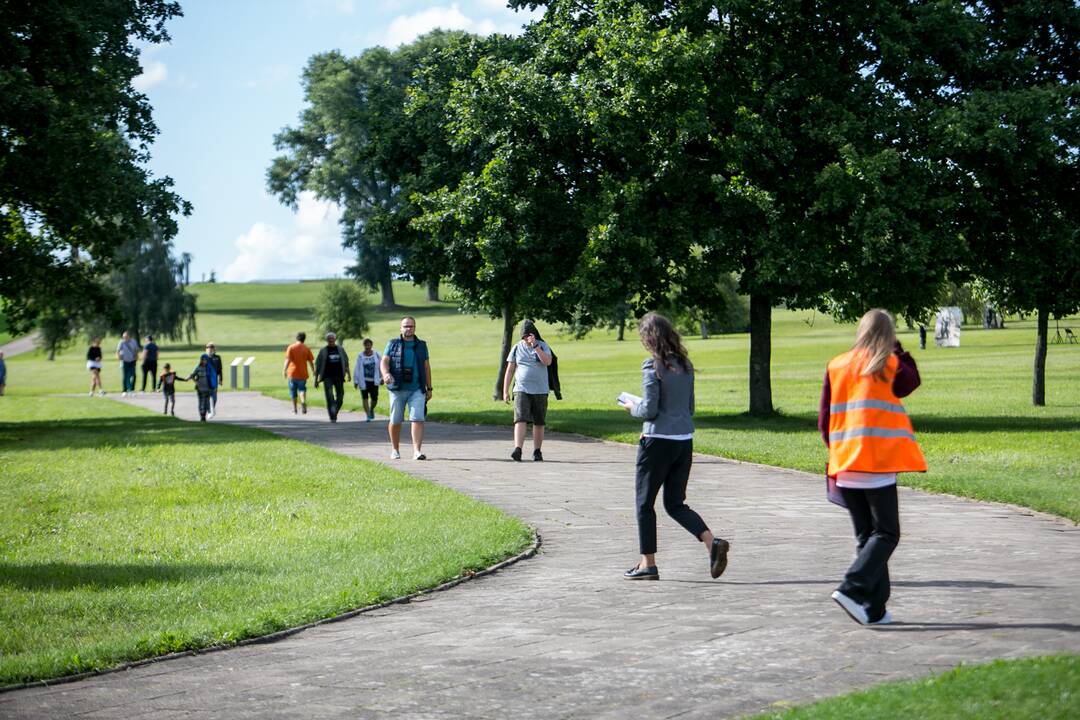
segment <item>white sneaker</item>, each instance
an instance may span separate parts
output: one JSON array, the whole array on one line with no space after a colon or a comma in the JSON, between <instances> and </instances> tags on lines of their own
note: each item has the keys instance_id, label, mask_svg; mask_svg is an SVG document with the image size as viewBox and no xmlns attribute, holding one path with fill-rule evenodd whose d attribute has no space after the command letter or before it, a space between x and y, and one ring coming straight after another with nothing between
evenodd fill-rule
<instances>
[{"instance_id":1,"label":"white sneaker","mask_svg":"<svg viewBox=\"0 0 1080 720\"><path fill-rule=\"evenodd\" d=\"M892 623L892 616L890 611L886 610L883 616L879 620L875 621L871 621L866 624L873 626L880 625L886 625Z\"/></svg>"},{"instance_id":2,"label":"white sneaker","mask_svg":"<svg viewBox=\"0 0 1080 720\"><path fill-rule=\"evenodd\" d=\"M88 394L91 397L95 396L94 395L94 391L90 390Z\"/></svg>"},{"instance_id":3,"label":"white sneaker","mask_svg":"<svg viewBox=\"0 0 1080 720\"><path fill-rule=\"evenodd\" d=\"M121 397L125 397L127 396L127 392L125 391L124 390L121 394Z\"/></svg>"},{"instance_id":4,"label":"white sneaker","mask_svg":"<svg viewBox=\"0 0 1080 720\"><path fill-rule=\"evenodd\" d=\"M845 610L852 619L862 625L866 625L870 622L865 608L850 597L837 590L832 593L831 597L835 601Z\"/></svg>"},{"instance_id":5,"label":"white sneaker","mask_svg":"<svg viewBox=\"0 0 1080 720\"><path fill-rule=\"evenodd\" d=\"M390 459L395 460L400 459L401 457L400 451L396 449L392 449L390 453Z\"/></svg>"},{"instance_id":6,"label":"white sneaker","mask_svg":"<svg viewBox=\"0 0 1080 720\"><path fill-rule=\"evenodd\" d=\"M213 410L210 410L208 413L207 417L210 419L212 419L213 418L215 414Z\"/></svg>"},{"instance_id":7,"label":"white sneaker","mask_svg":"<svg viewBox=\"0 0 1080 720\"><path fill-rule=\"evenodd\" d=\"M414 455L414 460L426 460L426 457L424 453L420 452L415 452Z\"/></svg>"}]
</instances>

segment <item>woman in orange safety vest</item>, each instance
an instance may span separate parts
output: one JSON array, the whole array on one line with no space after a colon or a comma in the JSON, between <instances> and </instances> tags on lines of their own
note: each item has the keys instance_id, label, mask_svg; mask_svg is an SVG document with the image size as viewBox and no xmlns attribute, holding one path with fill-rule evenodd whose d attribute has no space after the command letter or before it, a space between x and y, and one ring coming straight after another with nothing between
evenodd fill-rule
<instances>
[{"instance_id":1,"label":"woman in orange safety vest","mask_svg":"<svg viewBox=\"0 0 1080 720\"><path fill-rule=\"evenodd\" d=\"M864 314L859 323L853 348L828 362L819 412L819 429L829 449L828 475L834 479L852 519L857 541L857 556L832 598L856 621L864 625L888 624L892 618L886 607L890 594L888 562L900 538L896 476L898 472L927 471L926 463L900 399L912 393L921 384L916 362L898 343L893 319L885 310L876 309Z\"/></svg>"}]
</instances>

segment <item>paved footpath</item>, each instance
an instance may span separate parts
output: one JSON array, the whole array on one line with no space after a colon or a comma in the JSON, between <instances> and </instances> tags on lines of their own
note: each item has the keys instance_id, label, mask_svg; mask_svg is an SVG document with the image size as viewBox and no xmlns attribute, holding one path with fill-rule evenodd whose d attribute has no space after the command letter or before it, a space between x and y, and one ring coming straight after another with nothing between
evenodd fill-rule
<instances>
[{"instance_id":1,"label":"paved footpath","mask_svg":"<svg viewBox=\"0 0 1080 720\"><path fill-rule=\"evenodd\" d=\"M492 575L422 599L308 630L278 642L185 657L73 683L0 694L0 716L24 718L638 718L721 718L780 708L883 682L937 673L955 665L1062 651L1080 652L1080 529L1070 523L1020 509L901 490L902 541L892 563L894 625L870 629L855 625L828 597L853 554L847 513L826 503L820 477L696 456L688 502L732 544L731 565L721 580L709 579L704 549L660 512L660 582L624 582L620 574L637 560L632 485L635 448L568 435L554 435L543 446L547 462L514 464L508 459L510 429L428 424L427 462L388 460L385 424L345 414L332 426L321 409L295 418L284 403L247 392L222 395L218 421L251 425L393 466L487 501L535 526L544 538L541 554ZM187 419L193 418L194 399L182 393L177 406ZM157 409L158 396L139 396L133 403Z\"/></svg>"}]
</instances>

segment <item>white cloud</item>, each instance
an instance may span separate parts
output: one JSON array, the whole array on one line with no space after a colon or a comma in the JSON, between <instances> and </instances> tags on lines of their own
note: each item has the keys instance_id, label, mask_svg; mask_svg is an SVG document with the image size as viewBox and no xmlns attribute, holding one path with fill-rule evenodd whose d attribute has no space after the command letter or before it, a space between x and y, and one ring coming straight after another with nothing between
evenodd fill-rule
<instances>
[{"instance_id":1,"label":"white cloud","mask_svg":"<svg viewBox=\"0 0 1080 720\"><path fill-rule=\"evenodd\" d=\"M340 211L336 204L319 200L309 193L302 193L298 200L298 210L292 227L284 229L269 223L257 222L245 233L234 240L237 255L222 273L221 280L229 282L242 282L259 279L323 278L343 275L346 267L354 262L353 256L341 247L339 221Z\"/></svg>"},{"instance_id":2,"label":"white cloud","mask_svg":"<svg viewBox=\"0 0 1080 720\"><path fill-rule=\"evenodd\" d=\"M168 76L168 72L165 63L155 60L147 63L143 68L143 72L132 80L132 85L138 92L145 92L151 88L164 82Z\"/></svg>"},{"instance_id":3,"label":"white cloud","mask_svg":"<svg viewBox=\"0 0 1080 720\"><path fill-rule=\"evenodd\" d=\"M435 7L424 10L415 14L398 16L392 20L386 34L386 45L391 48L407 43L426 33L438 28L446 30L473 30L474 21L461 12L458 4L455 3L448 7Z\"/></svg>"}]
</instances>

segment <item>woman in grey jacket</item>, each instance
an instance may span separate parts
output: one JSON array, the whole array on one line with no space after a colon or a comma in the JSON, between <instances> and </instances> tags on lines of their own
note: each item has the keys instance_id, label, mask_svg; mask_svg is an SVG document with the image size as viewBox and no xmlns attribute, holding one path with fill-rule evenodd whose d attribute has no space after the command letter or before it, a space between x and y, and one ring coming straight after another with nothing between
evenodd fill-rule
<instances>
[{"instance_id":1,"label":"woman in grey jacket","mask_svg":"<svg viewBox=\"0 0 1080 720\"><path fill-rule=\"evenodd\" d=\"M655 313L648 313L639 322L639 331L642 343L651 356L642 365L643 396L639 402L620 403L634 416L643 420L636 465L636 509L641 560L623 575L628 580L659 580L659 573L655 562L656 544L656 516L654 508L656 497L662 487L664 508L670 516L704 544L709 555L711 576L716 579L726 570L729 542L714 536L700 516L685 503L686 489L692 463L692 448L694 401L694 370L679 335L667 318Z\"/></svg>"}]
</instances>

